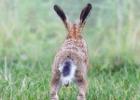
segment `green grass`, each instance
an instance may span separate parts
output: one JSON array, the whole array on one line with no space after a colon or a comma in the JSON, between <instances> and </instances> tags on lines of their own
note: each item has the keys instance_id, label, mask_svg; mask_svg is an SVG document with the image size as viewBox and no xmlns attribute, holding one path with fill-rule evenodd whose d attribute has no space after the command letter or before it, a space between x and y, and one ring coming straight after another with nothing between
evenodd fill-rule
<instances>
[{"instance_id":1,"label":"green grass","mask_svg":"<svg viewBox=\"0 0 140 100\"><path fill-rule=\"evenodd\" d=\"M0 63L0 96L1 100L49 100L50 85L51 71L51 65L53 61L56 52L64 38L64 36L55 36L48 35L45 37L38 37L38 34L26 33L26 35L16 35L11 38L7 38L3 36L5 38L1 38L2 45ZM111 45L110 44L108 48L108 42L105 40L103 41L107 43L101 43L101 46L96 45L92 46L92 42L89 35L85 35L85 38L88 39L90 59L90 66L88 74L88 87L87 100L140 100L139 92L140 94L140 65L135 61L135 57L132 51L125 50L121 49L122 50L117 51L115 46ZM61 100L75 100L77 93L77 89L75 85L73 85L67 88L63 87L60 91L59 95ZM98 50L95 50L99 48L97 47L102 47Z\"/></svg>"},{"instance_id":2,"label":"green grass","mask_svg":"<svg viewBox=\"0 0 140 100\"><path fill-rule=\"evenodd\" d=\"M13 61L12 61L6 57L2 60L1 65L3 65L0 70L0 96L2 100L49 100L50 80L51 75L50 71L51 69L52 56L46 54L46 56L50 56L46 59L42 58L38 58L38 60L36 61L29 60L25 61L21 61L20 59ZM139 94L140 92L140 68L132 62L132 63L126 62L128 63L124 63L121 65L117 65L113 68L111 67L107 69L105 68L99 68L102 66L106 66L106 63L94 65L94 64L90 66L89 72L88 75L88 83L89 81L88 87L87 100L139 100L140 98ZM60 92L59 97L60 95L60 100L70 100L68 99L75 100L76 98L77 90L75 85L73 85L67 88L63 87Z\"/></svg>"},{"instance_id":3,"label":"green grass","mask_svg":"<svg viewBox=\"0 0 140 100\"><path fill-rule=\"evenodd\" d=\"M139 61L140 57L139 20L139 14L136 8L139 8L140 2L137 0L123 0L119 9L117 0L98 1L86 0L69 1L61 0L63 1L49 0L22 0L2 0L0 3L0 100L49 100L50 85L51 75L51 67L55 55L66 35L66 30L65 32L64 26L60 20L56 15L53 10L53 5L57 3L64 8L70 19L76 19L84 5L88 2L91 2L93 5L93 10L88 20L84 30L83 34L88 44L90 63L90 67L88 73L88 85L87 100L140 100L140 63ZM63 87L60 91L59 95L61 100L76 100L77 88L74 84L67 88ZM75 2L78 5L74 6Z\"/></svg>"}]
</instances>

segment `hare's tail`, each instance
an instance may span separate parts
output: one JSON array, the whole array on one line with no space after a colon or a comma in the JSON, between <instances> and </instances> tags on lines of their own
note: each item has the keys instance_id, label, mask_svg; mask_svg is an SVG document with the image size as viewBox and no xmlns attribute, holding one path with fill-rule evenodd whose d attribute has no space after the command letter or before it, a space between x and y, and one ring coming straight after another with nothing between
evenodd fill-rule
<instances>
[{"instance_id":1,"label":"hare's tail","mask_svg":"<svg viewBox=\"0 0 140 100\"><path fill-rule=\"evenodd\" d=\"M71 59L69 59L65 61L64 62L59 68L59 69L61 73L61 81L63 85L68 86L73 80L75 75L76 67L76 66Z\"/></svg>"}]
</instances>

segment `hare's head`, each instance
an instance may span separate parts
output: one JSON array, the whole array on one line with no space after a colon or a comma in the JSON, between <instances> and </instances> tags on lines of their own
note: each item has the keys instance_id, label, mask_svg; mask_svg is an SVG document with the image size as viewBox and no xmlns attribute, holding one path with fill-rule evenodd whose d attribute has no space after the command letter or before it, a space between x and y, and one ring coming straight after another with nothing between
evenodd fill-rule
<instances>
[{"instance_id":1,"label":"hare's head","mask_svg":"<svg viewBox=\"0 0 140 100\"><path fill-rule=\"evenodd\" d=\"M54 9L63 22L65 26L68 31L67 39L68 38L75 39L83 37L81 35L81 31L84 25L85 25L86 19L89 14L91 9L92 9L92 5L91 4L87 4L85 8L82 9L79 20L78 22L74 23L69 22L64 12L58 5L54 5Z\"/></svg>"}]
</instances>

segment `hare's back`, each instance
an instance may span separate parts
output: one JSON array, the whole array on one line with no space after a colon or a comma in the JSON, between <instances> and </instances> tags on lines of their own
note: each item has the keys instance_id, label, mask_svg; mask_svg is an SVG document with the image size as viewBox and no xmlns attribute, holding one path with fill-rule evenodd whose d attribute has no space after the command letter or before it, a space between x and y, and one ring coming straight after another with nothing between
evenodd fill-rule
<instances>
[{"instance_id":1,"label":"hare's back","mask_svg":"<svg viewBox=\"0 0 140 100\"><path fill-rule=\"evenodd\" d=\"M62 62L66 59L69 58L73 59L73 61L77 64L81 64L83 61L86 65L88 61L87 48L87 46L85 41L83 39L75 41L73 40L68 39L70 40L65 40L65 41L57 55L57 56L60 61L58 62Z\"/></svg>"}]
</instances>

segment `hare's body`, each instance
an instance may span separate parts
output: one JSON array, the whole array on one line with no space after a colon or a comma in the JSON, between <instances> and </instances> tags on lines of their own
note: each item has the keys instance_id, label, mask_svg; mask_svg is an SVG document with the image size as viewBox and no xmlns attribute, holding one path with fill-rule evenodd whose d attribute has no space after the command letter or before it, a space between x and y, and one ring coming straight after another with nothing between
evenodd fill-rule
<instances>
[{"instance_id":1,"label":"hare's body","mask_svg":"<svg viewBox=\"0 0 140 100\"><path fill-rule=\"evenodd\" d=\"M75 82L77 85L79 89L79 94L77 98L79 100L84 100L86 99L85 94L86 96L86 88L87 86L86 77L88 65L88 57L87 46L86 42L81 35L81 30L82 26L84 23L85 17L87 17L88 13L86 13L86 11L91 9L91 5L89 3L86 8L84 8L81 14L80 18L83 16L82 20L81 18L79 24L72 24L68 23L64 14L62 10L57 6L54 8L57 13L61 18L63 21L65 25L68 30L68 35L59 51L57 53L55 57L54 62L52 68L52 74L51 91L51 100L58 100L57 92L58 92L60 87L63 85L68 86L71 82Z\"/></svg>"},{"instance_id":2,"label":"hare's body","mask_svg":"<svg viewBox=\"0 0 140 100\"><path fill-rule=\"evenodd\" d=\"M52 67L53 67L53 71L59 70L60 72L61 66L62 65L66 62L64 61L71 60L71 63L76 66L76 69L74 70L78 71L78 70L82 72L83 72L84 76L85 77L88 65L88 59L87 50L87 46L85 40L81 38L77 39L66 39L64 42L64 43L61 48L58 52L55 58L54 63ZM76 74L75 72L74 74ZM75 77L74 78L75 80Z\"/></svg>"}]
</instances>

